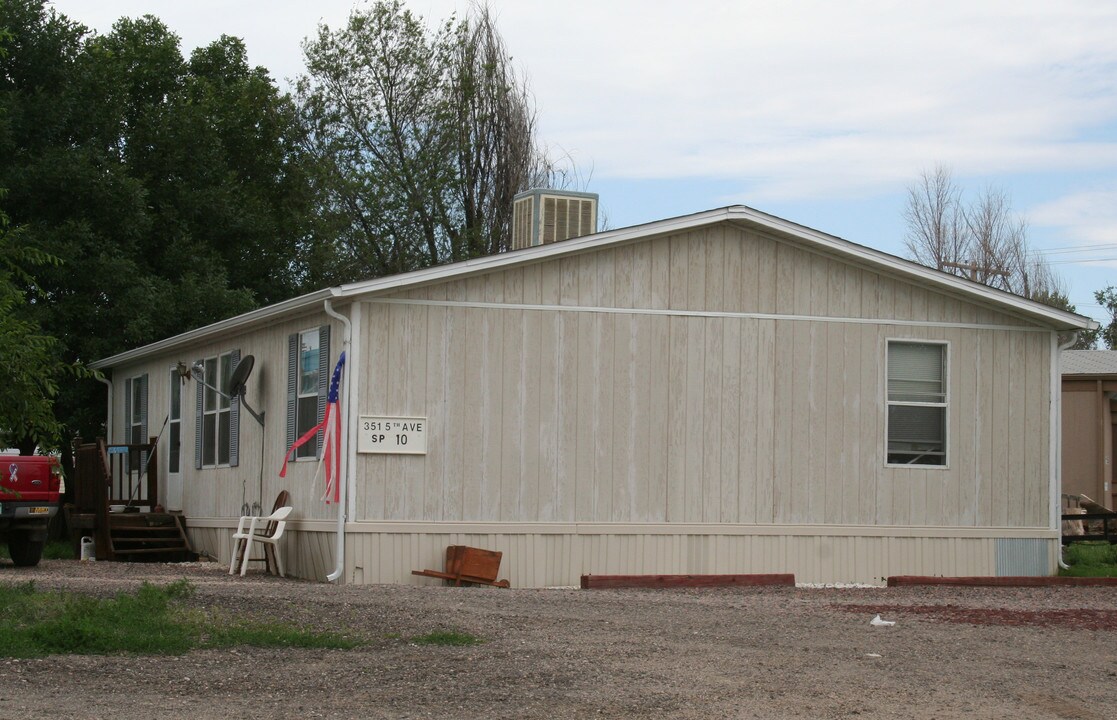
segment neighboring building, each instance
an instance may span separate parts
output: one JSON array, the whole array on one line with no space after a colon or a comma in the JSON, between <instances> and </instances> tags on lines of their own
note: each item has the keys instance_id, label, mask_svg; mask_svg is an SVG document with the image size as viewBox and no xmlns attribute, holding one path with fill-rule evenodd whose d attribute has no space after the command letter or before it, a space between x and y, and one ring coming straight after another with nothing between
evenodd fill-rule
<instances>
[{"instance_id":1,"label":"neighboring building","mask_svg":"<svg viewBox=\"0 0 1117 720\"><path fill-rule=\"evenodd\" d=\"M737 206L311 293L97 362L113 381L110 424L117 439L157 428L168 413L184 453L166 445L159 453L168 507L185 512L195 547L228 562L232 532L245 500L268 506L281 489L291 490L295 507L285 554L290 574L322 580L336 564L334 507L323 504L311 447L282 480L276 475L289 442L318 420L329 374L341 349L349 353L343 408L351 423L345 453L350 478L342 580L357 583L431 583L409 571L440 566L445 545L464 544L504 551L502 573L515 587L574 586L582 573L717 573L794 572L800 581L877 581L890 574L994 575L1052 573L1058 550L1057 401L1059 386L1057 332L1096 326L1093 321L937 271L742 206ZM248 353L256 358L245 399L266 414L266 427L174 370L201 360L209 378L223 377ZM346 318L345 324L327 315L326 304Z\"/></svg>"},{"instance_id":2,"label":"neighboring building","mask_svg":"<svg viewBox=\"0 0 1117 720\"><path fill-rule=\"evenodd\" d=\"M1084 494L1112 510L1117 508L1117 476L1114 465L1114 449L1117 444L1117 351L1064 351L1062 370L1062 462L1063 494Z\"/></svg>"}]
</instances>

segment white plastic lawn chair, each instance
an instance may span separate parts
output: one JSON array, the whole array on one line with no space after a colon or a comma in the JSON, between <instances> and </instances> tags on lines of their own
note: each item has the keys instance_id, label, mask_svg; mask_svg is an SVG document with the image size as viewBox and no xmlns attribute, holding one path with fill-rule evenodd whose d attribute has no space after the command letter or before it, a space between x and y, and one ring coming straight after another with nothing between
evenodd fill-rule
<instances>
[{"instance_id":1,"label":"white plastic lawn chair","mask_svg":"<svg viewBox=\"0 0 1117 720\"><path fill-rule=\"evenodd\" d=\"M238 528L233 537L233 549L229 573L233 575L238 560L240 560L240 576L245 575L250 559L253 541L263 545L265 563L270 572L269 555L274 558L279 576L286 577L278 543L285 530L286 518L294 508L289 505L279 508L269 516L262 517L242 516L238 524Z\"/></svg>"}]
</instances>

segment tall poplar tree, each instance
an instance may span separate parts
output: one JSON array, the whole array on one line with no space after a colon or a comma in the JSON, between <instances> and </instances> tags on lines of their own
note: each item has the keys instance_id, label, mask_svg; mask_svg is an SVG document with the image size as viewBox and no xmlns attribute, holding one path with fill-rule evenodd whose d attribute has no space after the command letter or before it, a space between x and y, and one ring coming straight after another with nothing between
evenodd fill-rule
<instances>
[{"instance_id":1,"label":"tall poplar tree","mask_svg":"<svg viewBox=\"0 0 1117 720\"><path fill-rule=\"evenodd\" d=\"M462 20L452 19L432 29L396 0L355 9L344 27L334 30L324 25L304 45L308 73L298 81L298 94L307 128L308 146L318 163L319 212L333 245L323 251L338 262L323 272L323 283L380 276L502 251L509 246L513 196L528 187L552 184L553 166L537 142L535 109L526 82L516 70L487 9L483 8Z\"/></svg>"}]
</instances>

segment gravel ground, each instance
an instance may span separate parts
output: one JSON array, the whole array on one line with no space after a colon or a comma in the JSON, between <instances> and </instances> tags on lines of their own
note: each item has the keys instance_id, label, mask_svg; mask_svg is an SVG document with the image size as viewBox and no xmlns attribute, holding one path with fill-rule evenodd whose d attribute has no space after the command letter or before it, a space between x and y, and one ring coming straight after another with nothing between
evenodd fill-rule
<instances>
[{"instance_id":1,"label":"gravel ground","mask_svg":"<svg viewBox=\"0 0 1117 720\"><path fill-rule=\"evenodd\" d=\"M355 650L210 649L171 657L59 656L38 660L2 660L5 680L0 688L0 718L585 718L589 717L754 718L1078 718L1096 720L1117 717L1117 588L738 588L721 590L599 591L379 586L340 587L254 575L232 579L215 563L176 565L46 561L32 570L0 564L0 581L104 595L185 577L198 589L188 603L222 612L285 620L311 627L340 630L365 641ZM485 639L472 647L417 646L406 639L436 630L459 630ZM876 629L868 622L879 611L896 626Z\"/></svg>"}]
</instances>

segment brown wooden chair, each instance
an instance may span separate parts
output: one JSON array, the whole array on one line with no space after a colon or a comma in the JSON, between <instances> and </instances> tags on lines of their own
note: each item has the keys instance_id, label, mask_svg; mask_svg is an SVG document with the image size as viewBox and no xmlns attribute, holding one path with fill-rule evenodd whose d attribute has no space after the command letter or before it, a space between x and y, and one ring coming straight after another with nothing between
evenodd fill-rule
<instances>
[{"instance_id":1,"label":"brown wooden chair","mask_svg":"<svg viewBox=\"0 0 1117 720\"><path fill-rule=\"evenodd\" d=\"M267 524L255 533L257 539L264 538L262 558L245 558L245 552L249 545L249 539L246 534L256 520L257 526L264 518L242 517L234 534L234 551L230 569L232 575L239 566L242 576L249 562L264 561L267 573L284 576L283 568L277 556L275 542L269 542L265 540L278 540L277 533L285 526L285 520L280 518L272 519L282 508L290 507L290 493L283 489L278 495L273 507L272 516L269 516Z\"/></svg>"}]
</instances>

